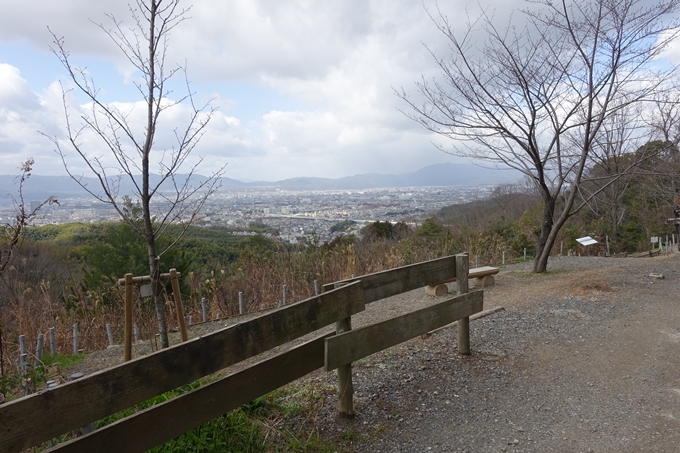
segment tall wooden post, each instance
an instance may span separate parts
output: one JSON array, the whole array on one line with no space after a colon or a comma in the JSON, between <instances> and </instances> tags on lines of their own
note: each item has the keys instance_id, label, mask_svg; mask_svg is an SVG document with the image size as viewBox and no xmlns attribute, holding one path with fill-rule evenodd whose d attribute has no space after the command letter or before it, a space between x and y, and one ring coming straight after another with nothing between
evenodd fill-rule
<instances>
[{"instance_id":1,"label":"tall wooden post","mask_svg":"<svg viewBox=\"0 0 680 453\"><path fill-rule=\"evenodd\" d=\"M469 292L468 285L469 261L468 253L456 255L456 279L458 296ZM458 336L458 349L460 354L465 355L470 355L469 324L469 316L458 320L458 326L457 324Z\"/></svg>"},{"instance_id":2,"label":"tall wooden post","mask_svg":"<svg viewBox=\"0 0 680 453\"><path fill-rule=\"evenodd\" d=\"M188 341L188 335L186 327L184 320L184 314L183 307L176 268L175 270L174 268L170 270L170 275L173 294L174 301L176 306L176 310L178 319L178 325L181 335L182 342Z\"/></svg>"},{"instance_id":3,"label":"tall wooden post","mask_svg":"<svg viewBox=\"0 0 680 453\"><path fill-rule=\"evenodd\" d=\"M353 391L354 393L352 378L352 367L351 363L337 368L338 378L338 410L340 418L350 418L354 417L353 400ZM348 317L336 322L336 334L340 334L351 330L351 317ZM336 288L345 284L340 284L334 288Z\"/></svg>"},{"instance_id":4,"label":"tall wooden post","mask_svg":"<svg viewBox=\"0 0 680 453\"><path fill-rule=\"evenodd\" d=\"M132 306L133 274L128 272L125 276L125 313L124 336L124 361L128 361L131 360L132 340Z\"/></svg>"},{"instance_id":5,"label":"tall wooden post","mask_svg":"<svg viewBox=\"0 0 680 453\"><path fill-rule=\"evenodd\" d=\"M353 401L352 363L338 367L338 410L341 418L351 418L354 416ZM349 317L336 322L336 334L340 334L351 330L351 317Z\"/></svg>"}]
</instances>

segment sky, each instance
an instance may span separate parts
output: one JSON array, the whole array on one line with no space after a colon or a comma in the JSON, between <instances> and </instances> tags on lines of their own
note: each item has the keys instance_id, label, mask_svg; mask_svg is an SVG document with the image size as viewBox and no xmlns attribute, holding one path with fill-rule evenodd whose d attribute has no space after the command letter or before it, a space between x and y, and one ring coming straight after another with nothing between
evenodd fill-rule
<instances>
[{"instance_id":1,"label":"sky","mask_svg":"<svg viewBox=\"0 0 680 453\"><path fill-rule=\"evenodd\" d=\"M241 180L277 180L299 176L340 177L364 173L403 173L441 162L465 162L438 150L432 143L446 143L441 137L433 136L403 114L406 104L393 93L402 87L415 95L415 81L436 74L435 63L426 47L446 56L446 42L427 12L436 13L437 4L430 0L350 0L326 1L294 0L196 0L191 7L186 19L169 35L168 64L185 64L197 104L211 100L211 106L217 108L186 165L200 163L198 173L207 174L227 163L225 177ZM111 26L110 14L126 27L134 26L125 1L83 0L0 0L0 137L0 174L15 174L21 162L31 157L35 158L34 174L61 175L66 171L48 136L58 138L66 151L67 164L74 173L88 175L84 162L65 143L65 119L61 85L70 88L66 71L50 50L53 38L49 30L62 39L74 66L84 67L100 89L101 101L129 113L131 122L144 125L144 104L133 83L140 77L98 25ZM499 18L510 17L515 9L528 6L524 0L491 0L467 6L464 0L449 0L438 5L451 22L463 28L467 14L475 15L482 6ZM190 110L186 103L167 110L161 118L156 145L158 151L172 146L173 131L186 126ZM113 167L112 157L96 138L86 134L81 142L89 157L99 157ZM85 98L70 91L66 97L74 121L87 106ZM173 82L171 100L179 99L183 88L182 77Z\"/></svg>"}]
</instances>

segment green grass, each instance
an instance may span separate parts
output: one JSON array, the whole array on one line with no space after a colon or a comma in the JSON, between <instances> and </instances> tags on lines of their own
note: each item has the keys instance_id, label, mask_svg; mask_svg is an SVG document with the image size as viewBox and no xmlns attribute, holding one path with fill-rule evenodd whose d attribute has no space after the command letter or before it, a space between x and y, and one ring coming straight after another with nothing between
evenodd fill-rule
<instances>
[{"instance_id":1,"label":"green grass","mask_svg":"<svg viewBox=\"0 0 680 453\"><path fill-rule=\"evenodd\" d=\"M55 364L59 364L60 369L64 370L69 368L76 364L81 363L85 358L84 352L79 354L71 355L57 354L53 356L48 355L41 358L42 363L46 366Z\"/></svg>"},{"instance_id":2,"label":"green grass","mask_svg":"<svg viewBox=\"0 0 680 453\"><path fill-rule=\"evenodd\" d=\"M291 384L254 400L228 413L210 421L150 450L154 453L204 452L213 453L262 453L269 452L324 453L343 452L343 448L332 440L323 439L311 427L318 402L323 400L323 394L309 386L298 386ZM213 380L209 378L185 385L95 422L95 428L99 429L135 413L186 393ZM71 432L41 445L38 451L53 447L72 438ZM358 434L350 430L345 430L338 440L342 445L358 440ZM69 360L69 356L57 356L50 363L60 363L63 367L79 358Z\"/></svg>"}]
</instances>

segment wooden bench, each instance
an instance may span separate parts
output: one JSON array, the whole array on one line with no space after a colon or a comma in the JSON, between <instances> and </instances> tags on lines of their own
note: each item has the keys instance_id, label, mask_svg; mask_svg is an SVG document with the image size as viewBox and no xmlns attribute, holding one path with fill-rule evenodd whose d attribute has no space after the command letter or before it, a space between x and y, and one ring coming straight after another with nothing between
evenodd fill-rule
<instances>
[{"instance_id":1,"label":"wooden bench","mask_svg":"<svg viewBox=\"0 0 680 453\"><path fill-rule=\"evenodd\" d=\"M473 286L480 287L493 286L495 283L494 275L499 273L500 268L488 266L482 266L484 267L473 268L469 270L468 278L472 279ZM426 286L426 295L439 296L448 294L448 287L445 283L456 281L456 277L436 284Z\"/></svg>"}]
</instances>

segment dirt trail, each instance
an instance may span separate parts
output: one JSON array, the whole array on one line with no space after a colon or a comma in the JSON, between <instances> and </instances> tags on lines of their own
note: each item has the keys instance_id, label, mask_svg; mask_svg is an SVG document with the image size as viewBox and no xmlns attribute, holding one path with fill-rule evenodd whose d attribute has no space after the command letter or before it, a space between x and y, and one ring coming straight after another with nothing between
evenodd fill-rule
<instances>
[{"instance_id":1,"label":"dirt trail","mask_svg":"<svg viewBox=\"0 0 680 453\"><path fill-rule=\"evenodd\" d=\"M649 259L564 258L551 263L552 274L532 275L525 264L503 269L495 285L485 291L485 308L503 305L507 310L471 323L472 356L461 359L455 351L456 330L449 328L426 339L416 339L358 363L355 367L355 385L358 414L355 420L340 423L333 415L333 404L328 404L321 427L331 437L338 429L355 431L360 435L351 448L357 451L392 452L444 451L477 452L680 452L680 272L680 253ZM315 378L332 384L332 374ZM653 273L664 273L665 279L649 277Z\"/></svg>"}]
</instances>

